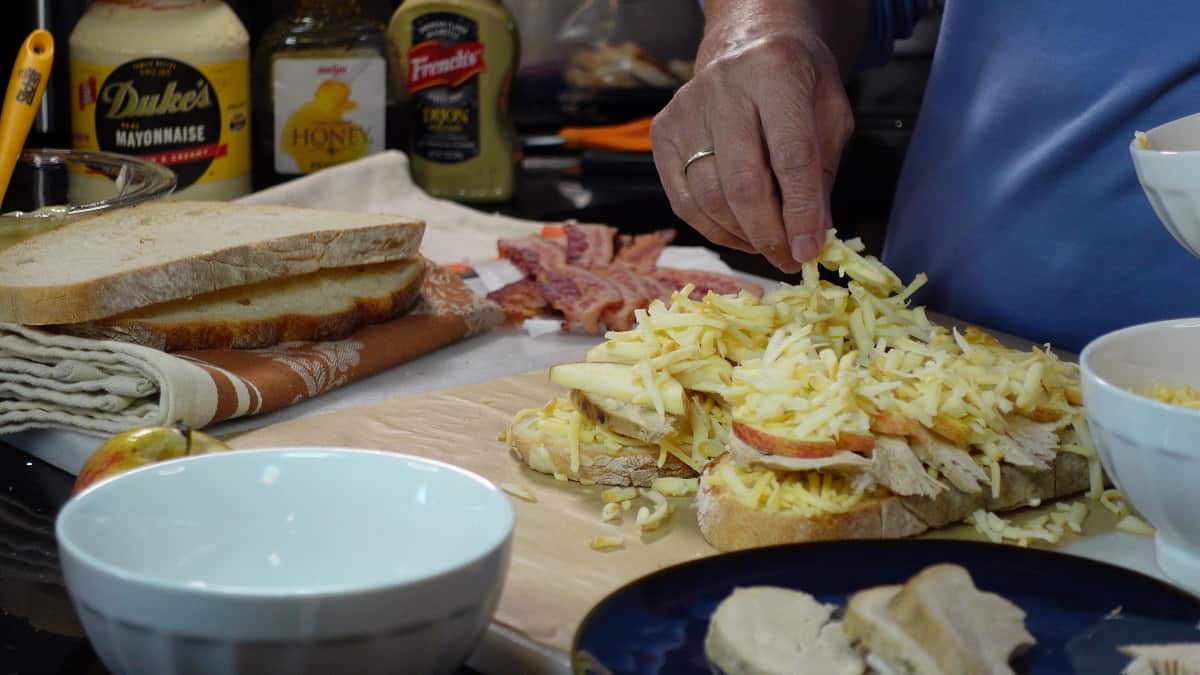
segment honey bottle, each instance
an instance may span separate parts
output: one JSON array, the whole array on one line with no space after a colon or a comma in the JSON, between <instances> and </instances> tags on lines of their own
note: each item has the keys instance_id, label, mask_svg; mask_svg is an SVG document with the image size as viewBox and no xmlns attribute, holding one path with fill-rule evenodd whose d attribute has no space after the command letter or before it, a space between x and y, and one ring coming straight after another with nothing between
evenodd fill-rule
<instances>
[{"instance_id":1,"label":"honey bottle","mask_svg":"<svg viewBox=\"0 0 1200 675\"><path fill-rule=\"evenodd\" d=\"M256 124L255 183L260 188L384 150L393 131L389 122L399 115L399 102L391 93L388 71L390 56L383 24L365 15L360 0L295 0L291 9L265 31L254 58Z\"/></svg>"},{"instance_id":2,"label":"honey bottle","mask_svg":"<svg viewBox=\"0 0 1200 675\"><path fill-rule=\"evenodd\" d=\"M512 15L500 0L407 0L395 11L387 31L398 61L395 71L404 95L410 136L407 145L414 180L430 194L463 202L497 202L509 199L513 194L520 151L509 113L509 88L516 68L517 52L516 26Z\"/></svg>"}]
</instances>

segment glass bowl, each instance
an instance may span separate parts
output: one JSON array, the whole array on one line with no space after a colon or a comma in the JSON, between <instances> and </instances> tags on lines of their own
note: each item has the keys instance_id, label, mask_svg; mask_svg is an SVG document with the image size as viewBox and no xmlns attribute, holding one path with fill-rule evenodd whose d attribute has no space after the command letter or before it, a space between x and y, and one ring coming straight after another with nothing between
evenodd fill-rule
<instances>
[{"instance_id":1,"label":"glass bowl","mask_svg":"<svg viewBox=\"0 0 1200 675\"><path fill-rule=\"evenodd\" d=\"M132 205L170 195L176 187L176 176L172 170L160 164L135 157L115 153L58 149L28 149L21 154L14 171L12 180L0 206L0 248L61 225L77 217Z\"/></svg>"}]
</instances>

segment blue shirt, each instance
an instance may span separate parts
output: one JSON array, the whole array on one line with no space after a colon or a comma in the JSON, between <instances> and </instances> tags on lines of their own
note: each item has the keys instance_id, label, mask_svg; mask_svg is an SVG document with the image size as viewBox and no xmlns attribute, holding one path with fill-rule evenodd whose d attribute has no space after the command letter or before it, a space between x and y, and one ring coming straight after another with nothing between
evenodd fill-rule
<instances>
[{"instance_id":1,"label":"blue shirt","mask_svg":"<svg viewBox=\"0 0 1200 675\"><path fill-rule=\"evenodd\" d=\"M905 280L926 271L930 282L915 300L960 319L1076 351L1092 338L1119 327L1162 318L1200 315L1200 263L1172 239L1153 212L1138 183L1127 148L1134 133L1200 110L1200 0L1156 0L1152 4L1115 0L948 0L928 86L897 189L883 259ZM864 58L869 62L885 59L893 39L909 30L926 2L920 0L875 0L876 13Z\"/></svg>"}]
</instances>

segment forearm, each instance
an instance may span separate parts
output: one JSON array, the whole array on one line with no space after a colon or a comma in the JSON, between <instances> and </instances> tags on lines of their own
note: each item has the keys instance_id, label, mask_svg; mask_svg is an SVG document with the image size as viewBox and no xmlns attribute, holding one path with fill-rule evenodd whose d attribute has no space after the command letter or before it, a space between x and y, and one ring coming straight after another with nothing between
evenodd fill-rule
<instances>
[{"instance_id":1,"label":"forearm","mask_svg":"<svg viewBox=\"0 0 1200 675\"><path fill-rule=\"evenodd\" d=\"M705 34L697 59L697 66L701 68L717 55L738 44L748 42L773 32L810 31L823 42L835 56L842 72L847 73L855 66L867 32L871 13L871 0L705 0Z\"/></svg>"}]
</instances>

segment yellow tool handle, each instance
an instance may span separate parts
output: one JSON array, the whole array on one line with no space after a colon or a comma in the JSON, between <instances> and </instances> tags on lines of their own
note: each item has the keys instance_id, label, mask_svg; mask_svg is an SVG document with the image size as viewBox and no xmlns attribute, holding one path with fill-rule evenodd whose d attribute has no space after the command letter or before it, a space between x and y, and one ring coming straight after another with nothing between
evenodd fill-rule
<instances>
[{"instance_id":1,"label":"yellow tool handle","mask_svg":"<svg viewBox=\"0 0 1200 675\"><path fill-rule=\"evenodd\" d=\"M54 52L54 39L47 30L37 29L30 34L22 45L17 55L0 114L0 198L6 193L17 160L27 137L43 95L50 75Z\"/></svg>"}]
</instances>

